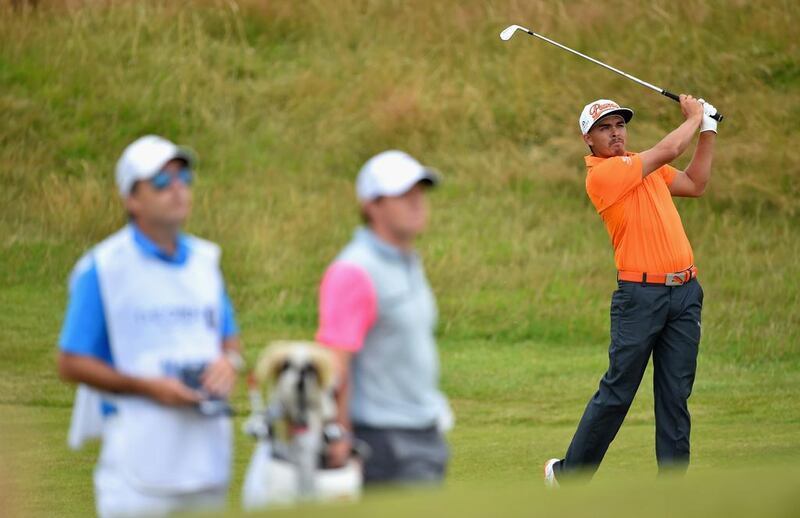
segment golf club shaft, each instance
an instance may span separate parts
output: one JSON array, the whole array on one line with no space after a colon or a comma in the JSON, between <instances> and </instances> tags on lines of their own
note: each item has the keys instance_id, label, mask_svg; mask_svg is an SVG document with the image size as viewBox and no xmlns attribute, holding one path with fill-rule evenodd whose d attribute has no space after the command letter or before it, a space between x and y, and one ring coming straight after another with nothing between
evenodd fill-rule
<instances>
[{"instance_id":1,"label":"golf club shaft","mask_svg":"<svg viewBox=\"0 0 800 518\"><path fill-rule=\"evenodd\" d=\"M679 96L675 94L638 78L589 56L568 47L544 36L527 29L522 29L529 34L543 40L551 44L592 62L627 78L641 85L651 89L677 102L681 102ZM720 122L724 116L718 112L711 117Z\"/></svg>"}]
</instances>

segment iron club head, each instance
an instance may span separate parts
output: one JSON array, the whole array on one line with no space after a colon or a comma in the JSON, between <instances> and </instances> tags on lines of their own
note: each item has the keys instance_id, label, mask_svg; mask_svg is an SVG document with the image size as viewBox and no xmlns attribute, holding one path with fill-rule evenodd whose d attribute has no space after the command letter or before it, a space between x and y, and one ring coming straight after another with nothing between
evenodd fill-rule
<instances>
[{"instance_id":1,"label":"iron club head","mask_svg":"<svg viewBox=\"0 0 800 518\"><path fill-rule=\"evenodd\" d=\"M525 32L530 33L528 29L518 25L510 25L501 32L500 35L501 40L508 41L514 34L517 30L521 30Z\"/></svg>"}]
</instances>

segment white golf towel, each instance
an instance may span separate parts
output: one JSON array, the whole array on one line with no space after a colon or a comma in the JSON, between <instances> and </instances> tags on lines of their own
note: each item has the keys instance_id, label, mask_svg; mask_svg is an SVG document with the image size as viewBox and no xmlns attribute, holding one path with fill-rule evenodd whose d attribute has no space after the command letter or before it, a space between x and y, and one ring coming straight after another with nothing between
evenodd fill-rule
<instances>
[{"instance_id":1,"label":"white golf towel","mask_svg":"<svg viewBox=\"0 0 800 518\"><path fill-rule=\"evenodd\" d=\"M268 441L260 439L257 443L245 476L242 492L242 505L245 510L253 510L265 507L269 502L269 489L267 485L267 473L268 467L271 461L271 447Z\"/></svg>"},{"instance_id":2,"label":"white golf towel","mask_svg":"<svg viewBox=\"0 0 800 518\"><path fill-rule=\"evenodd\" d=\"M103 419L101 407L102 401L101 392L83 384L79 384L76 392L68 437L68 445L71 449L76 450L80 449L88 440L100 439L102 435Z\"/></svg>"}]
</instances>

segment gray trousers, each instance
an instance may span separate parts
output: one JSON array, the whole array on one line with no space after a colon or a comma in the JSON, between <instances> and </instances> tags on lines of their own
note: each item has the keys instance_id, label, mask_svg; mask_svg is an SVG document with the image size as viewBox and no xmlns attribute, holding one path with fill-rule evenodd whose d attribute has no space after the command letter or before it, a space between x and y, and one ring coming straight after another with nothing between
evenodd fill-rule
<instances>
[{"instance_id":1,"label":"gray trousers","mask_svg":"<svg viewBox=\"0 0 800 518\"><path fill-rule=\"evenodd\" d=\"M445 475L449 452L447 444L441 433L434 427L423 429L398 429L376 428L355 425L354 434L356 438L364 441L369 445L371 452L364 465L364 480L366 484L398 483L402 484L427 483L440 483Z\"/></svg>"},{"instance_id":2,"label":"gray trousers","mask_svg":"<svg viewBox=\"0 0 800 518\"><path fill-rule=\"evenodd\" d=\"M594 473L616 435L634 398L652 353L654 371L653 375L656 434L656 455L660 471L671 468L683 471L688 467L690 452L690 416L687 405L695 377L698 349L701 332L701 315L703 292L697 279L676 287L620 281L611 301L611 343L609 349L609 368L599 383L599 388L588 404L564 459L555 466L557 475L573 472Z\"/></svg>"}]
</instances>

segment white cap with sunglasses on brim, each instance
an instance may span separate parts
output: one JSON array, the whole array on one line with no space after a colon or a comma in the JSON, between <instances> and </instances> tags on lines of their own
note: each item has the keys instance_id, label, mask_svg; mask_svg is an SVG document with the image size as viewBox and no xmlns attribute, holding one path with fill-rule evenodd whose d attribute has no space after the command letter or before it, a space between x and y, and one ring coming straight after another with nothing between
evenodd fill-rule
<instances>
[{"instance_id":1,"label":"white cap with sunglasses on brim","mask_svg":"<svg viewBox=\"0 0 800 518\"><path fill-rule=\"evenodd\" d=\"M586 135L599 120L609 115L620 115L627 124L633 117L634 113L631 109L619 106L616 102L606 99L598 99L588 104L584 107L579 120L579 126L583 135Z\"/></svg>"},{"instance_id":2,"label":"white cap with sunglasses on brim","mask_svg":"<svg viewBox=\"0 0 800 518\"><path fill-rule=\"evenodd\" d=\"M425 182L432 186L437 185L440 181L440 175L433 169L425 166L406 153L398 150L389 150L378 154L367 161L359 172L356 182L356 191L359 201L363 203L371 201L383 196L399 196L407 192L415 185L420 182Z\"/></svg>"},{"instance_id":3,"label":"white cap with sunglasses on brim","mask_svg":"<svg viewBox=\"0 0 800 518\"><path fill-rule=\"evenodd\" d=\"M196 160L194 153L188 148L176 145L168 140L156 135L148 135L138 139L126 147L116 165L116 180L120 194L124 197L128 196L135 182L149 179L158 174L169 161L175 159L180 159L185 161L189 167L193 166Z\"/></svg>"}]
</instances>

